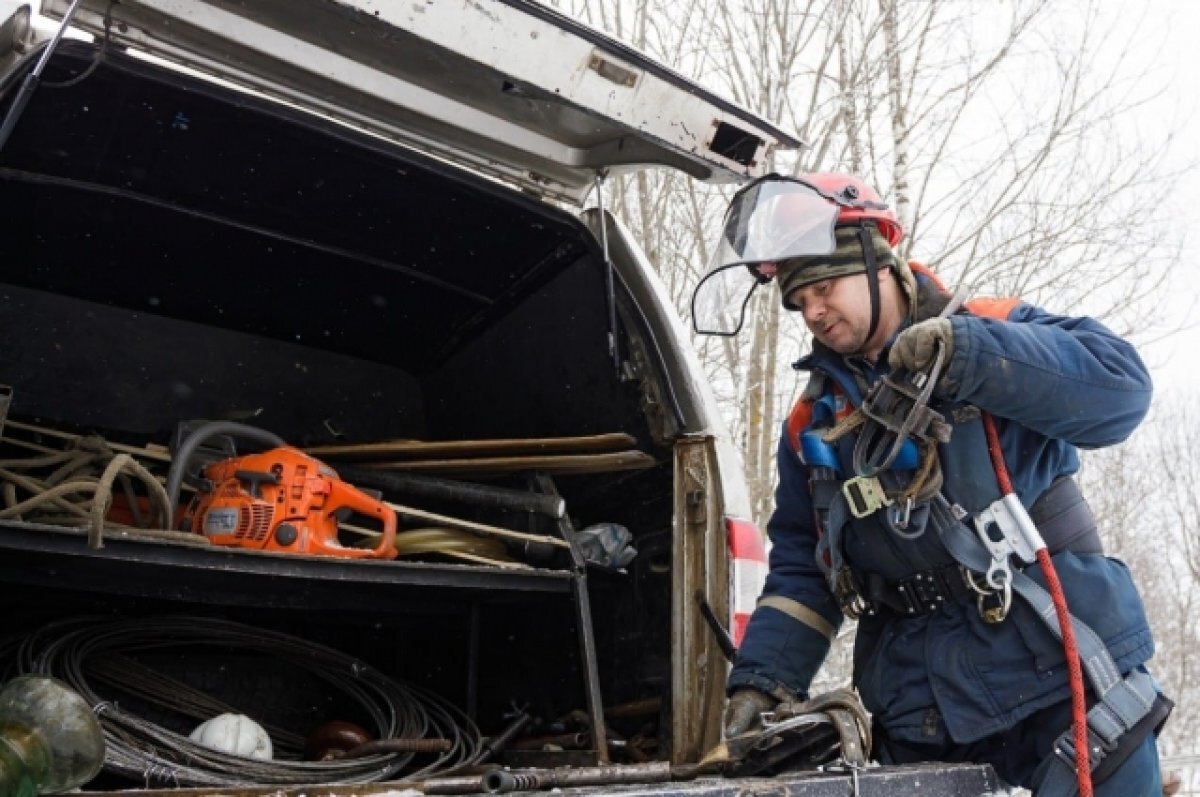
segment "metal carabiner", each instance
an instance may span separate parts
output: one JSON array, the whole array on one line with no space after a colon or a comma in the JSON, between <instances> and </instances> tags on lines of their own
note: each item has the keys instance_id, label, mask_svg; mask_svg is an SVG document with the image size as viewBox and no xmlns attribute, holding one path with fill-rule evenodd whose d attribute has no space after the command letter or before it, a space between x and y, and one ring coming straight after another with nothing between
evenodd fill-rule
<instances>
[{"instance_id":1,"label":"metal carabiner","mask_svg":"<svg viewBox=\"0 0 1200 797\"><path fill-rule=\"evenodd\" d=\"M984 621L989 624L997 624L1005 620L1010 610L1012 601L1011 572L1006 570L1008 577L1000 583L993 587L985 575L985 586L980 586L976 574L965 568L960 569L965 582L976 594L977 610ZM996 605L992 606L985 605L990 600L996 601Z\"/></svg>"},{"instance_id":2,"label":"metal carabiner","mask_svg":"<svg viewBox=\"0 0 1200 797\"><path fill-rule=\"evenodd\" d=\"M1012 597L1012 591L1010 582L1005 582L1002 589L983 594L977 595L977 610L984 621L989 624L999 624L1005 620L1011 607ZM990 607L984 605L991 598L998 598L998 603Z\"/></svg>"}]
</instances>

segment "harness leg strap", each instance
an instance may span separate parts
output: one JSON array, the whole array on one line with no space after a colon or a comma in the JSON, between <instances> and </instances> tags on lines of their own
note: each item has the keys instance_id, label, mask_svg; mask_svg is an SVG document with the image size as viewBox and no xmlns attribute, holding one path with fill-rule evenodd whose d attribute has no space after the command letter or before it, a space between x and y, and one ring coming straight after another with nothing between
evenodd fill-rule
<instances>
[{"instance_id":1,"label":"harness leg strap","mask_svg":"<svg viewBox=\"0 0 1200 797\"><path fill-rule=\"evenodd\" d=\"M1112 745L1106 744L1093 729L1093 714L1100 704L1088 712L1089 740L1089 760L1094 784L1101 783L1117 771L1141 744L1148 734L1157 732L1167 720L1174 706L1173 701L1156 692L1150 710ZM1074 797L1079 789L1075 769L1073 729L1069 728L1057 738L1053 751L1044 759L1034 777L1035 792L1041 797ZM1129 677L1142 676L1149 683L1149 676L1141 672L1136 672Z\"/></svg>"},{"instance_id":2,"label":"harness leg strap","mask_svg":"<svg viewBox=\"0 0 1200 797\"><path fill-rule=\"evenodd\" d=\"M1111 772L1132 752L1149 731L1159 727L1170 711L1170 701L1160 695L1148 673L1137 669L1124 679L1103 642L1090 627L1072 616L1071 621L1079 651L1080 660L1098 701L1088 713L1089 757L1092 769L1096 771L1106 756L1117 762L1104 771ZM965 526L956 520L949 506L943 501L935 501L931 510L940 516L934 526L942 536L945 547L955 560L973 572L985 572L991 560L989 552ZM1061 766L1048 766L1045 773L1056 790L1039 789L1039 797L1070 797L1077 789L1072 732L1070 728L1058 740L1053 758L1061 761ZM1022 571L1016 569L1012 574L1012 588L1042 619L1054 636L1061 640L1062 633L1051 597L1040 585Z\"/></svg>"}]
</instances>

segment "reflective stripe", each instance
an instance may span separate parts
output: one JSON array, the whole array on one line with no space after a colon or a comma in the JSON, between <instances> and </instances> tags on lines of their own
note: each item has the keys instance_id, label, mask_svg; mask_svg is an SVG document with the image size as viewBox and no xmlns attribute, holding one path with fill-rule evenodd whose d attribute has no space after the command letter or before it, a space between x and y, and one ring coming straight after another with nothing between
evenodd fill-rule
<instances>
[{"instance_id":1,"label":"reflective stripe","mask_svg":"<svg viewBox=\"0 0 1200 797\"><path fill-rule=\"evenodd\" d=\"M730 617L731 635L735 646L740 646L767 575L768 568L762 535L757 526L749 521L727 517L725 521L731 561L730 566L731 589L730 596Z\"/></svg>"},{"instance_id":2,"label":"reflective stripe","mask_svg":"<svg viewBox=\"0 0 1200 797\"><path fill-rule=\"evenodd\" d=\"M751 560L733 560L733 626L732 635L735 646L740 646L751 618L756 601L761 593L768 571L767 563Z\"/></svg>"},{"instance_id":3,"label":"reflective stripe","mask_svg":"<svg viewBox=\"0 0 1200 797\"><path fill-rule=\"evenodd\" d=\"M758 604L759 607L769 607L777 610L818 632L831 642L836 632L834 626L818 613L795 600L780 596L768 596L761 599Z\"/></svg>"}]
</instances>

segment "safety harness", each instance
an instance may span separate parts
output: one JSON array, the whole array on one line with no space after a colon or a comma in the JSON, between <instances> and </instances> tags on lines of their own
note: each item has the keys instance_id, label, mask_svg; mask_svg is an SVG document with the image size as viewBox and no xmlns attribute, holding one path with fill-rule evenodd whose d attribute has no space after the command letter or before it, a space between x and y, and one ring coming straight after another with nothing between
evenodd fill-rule
<instances>
[{"instance_id":1,"label":"safety harness","mask_svg":"<svg viewBox=\"0 0 1200 797\"><path fill-rule=\"evenodd\" d=\"M967 407L955 412L953 435L967 438L966 457L989 456L989 437L993 444L988 470L996 469L997 485L973 484L974 494L952 504L941 491L941 473L930 474L930 445L921 450L909 439L889 468L869 478L843 475L837 453L830 439L854 428L850 404L832 381L817 373L789 418L789 438L810 473L810 490L820 536L817 557L839 606L851 619L888 610L907 617L937 611L947 604L974 597L980 616L988 623L1002 623L1009 615L1013 593L1027 603L1061 642L1065 632L1051 594L1023 571L1024 566L1059 552L1102 553L1095 520L1075 481L1068 477L1057 480L1026 513L1010 486L991 417ZM1113 772L1150 732L1158 731L1174 705L1158 692L1150 675L1138 668L1123 678L1102 640L1085 624L1071 616L1066 630L1069 669L1073 660L1081 663L1097 702L1086 713L1086 742L1082 723L1063 732L1036 774L1041 797L1071 797L1083 786L1084 797L1090 797L1091 781L1099 782ZM844 529L854 520L883 511L882 523L904 540L933 532L954 562L891 581L877 574L854 572L843 554ZM1016 301L968 304L969 311L1005 319ZM1084 742L1090 778L1077 778L1077 765L1086 759L1076 751ZM1076 717L1084 713L1081 693L1076 704Z\"/></svg>"}]
</instances>

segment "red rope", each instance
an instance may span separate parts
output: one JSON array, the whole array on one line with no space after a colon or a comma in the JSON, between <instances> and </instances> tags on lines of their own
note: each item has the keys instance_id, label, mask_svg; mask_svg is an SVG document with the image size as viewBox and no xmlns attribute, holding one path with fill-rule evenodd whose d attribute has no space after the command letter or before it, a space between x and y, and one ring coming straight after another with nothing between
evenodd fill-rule
<instances>
[{"instance_id":1,"label":"red rope","mask_svg":"<svg viewBox=\"0 0 1200 797\"><path fill-rule=\"evenodd\" d=\"M1080 797L1092 797L1093 793L1088 752L1089 747L1086 719L1086 703L1084 694L1083 677L1077 646L1064 592L1047 548L1043 545L1036 553L1051 595L1062 634L1062 641L1066 657L1071 695L1076 768ZM984 411L983 416L989 452L1002 495L1008 495L1014 492L1009 474L1004 460L994 419Z\"/></svg>"}]
</instances>

